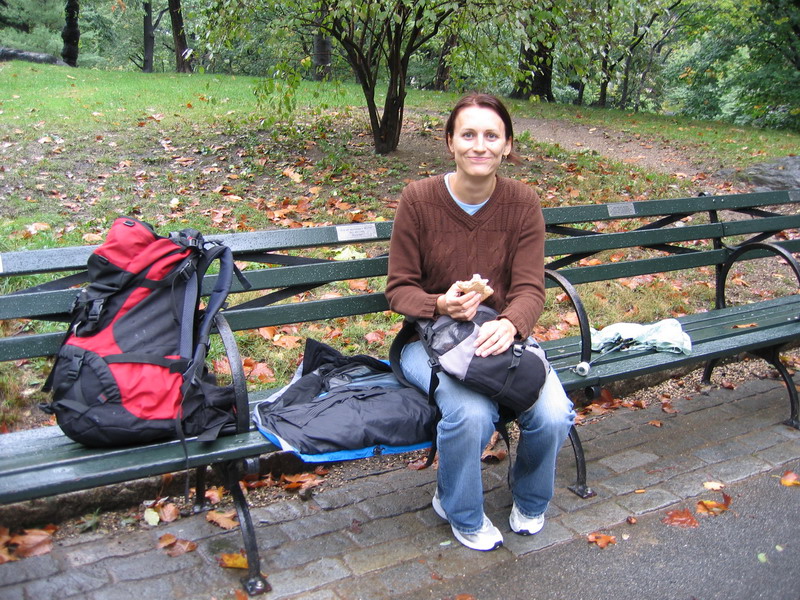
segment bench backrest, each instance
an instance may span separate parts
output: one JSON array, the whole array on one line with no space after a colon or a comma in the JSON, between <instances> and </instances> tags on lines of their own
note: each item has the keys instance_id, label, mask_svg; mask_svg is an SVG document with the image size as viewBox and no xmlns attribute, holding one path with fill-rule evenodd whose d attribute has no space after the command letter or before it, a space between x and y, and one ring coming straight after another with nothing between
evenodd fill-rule
<instances>
[{"instance_id":1,"label":"bench backrest","mask_svg":"<svg viewBox=\"0 0 800 600\"><path fill-rule=\"evenodd\" d=\"M729 246L747 241L772 239L792 252L800 251L800 239L784 232L800 228L800 190L789 191L545 208L547 267L558 271L574 284L722 264L732 251ZM245 293L236 281L226 315L234 331L378 312L389 309L381 290L307 300L303 293L326 283L385 276L388 263L387 252L392 222L378 222L313 228L288 229L206 236L231 246L237 263L251 263L245 272L254 289L280 302L261 307L252 290ZM95 246L1 253L0 277L75 272L65 278L0 297L0 319L33 319L66 322L77 290L63 287L81 281L87 258ZM0 361L51 355L57 350L63 335L61 331L0 338ZM335 261L334 253L353 245L356 258ZM646 249L644 253L629 252L633 249Z\"/></svg>"}]
</instances>

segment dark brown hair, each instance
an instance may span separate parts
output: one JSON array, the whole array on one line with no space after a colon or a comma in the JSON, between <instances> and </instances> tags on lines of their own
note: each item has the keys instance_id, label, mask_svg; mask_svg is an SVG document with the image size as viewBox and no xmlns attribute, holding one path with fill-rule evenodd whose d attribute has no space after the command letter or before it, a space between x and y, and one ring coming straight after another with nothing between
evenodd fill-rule
<instances>
[{"instance_id":1,"label":"dark brown hair","mask_svg":"<svg viewBox=\"0 0 800 600\"><path fill-rule=\"evenodd\" d=\"M522 162L520 155L516 153L513 147L513 126L510 114L505 106L500 99L493 95L484 93L473 92L464 96L456 103L449 116L445 126L445 140L447 145L454 135L455 121L461 110L470 106L477 106L489 109L496 113L501 119L504 125L506 140L512 139L512 148L507 158L511 162L516 165Z\"/></svg>"}]
</instances>

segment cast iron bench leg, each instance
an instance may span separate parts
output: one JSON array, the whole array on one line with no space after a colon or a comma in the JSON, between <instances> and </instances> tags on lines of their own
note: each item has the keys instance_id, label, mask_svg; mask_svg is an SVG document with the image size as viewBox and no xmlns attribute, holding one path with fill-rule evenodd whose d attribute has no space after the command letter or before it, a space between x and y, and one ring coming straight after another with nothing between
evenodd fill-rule
<instances>
[{"instance_id":1,"label":"cast iron bench leg","mask_svg":"<svg viewBox=\"0 0 800 600\"><path fill-rule=\"evenodd\" d=\"M589 487L586 482L586 466L584 453L581 442L574 424L570 429L569 436L573 449L575 457L577 475L575 486L568 486L568 489L580 497L586 499L595 496L596 492Z\"/></svg>"},{"instance_id":2,"label":"cast iron bench leg","mask_svg":"<svg viewBox=\"0 0 800 600\"><path fill-rule=\"evenodd\" d=\"M206 474L207 470L206 466L196 467L195 474L195 489L194 502L192 507L192 511L195 515L208 509L209 505L205 498L206 488Z\"/></svg>"},{"instance_id":3,"label":"cast iron bench leg","mask_svg":"<svg viewBox=\"0 0 800 600\"><path fill-rule=\"evenodd\" d=\"M791 375L781 360L780 356L779 347L770 347L765 349L751 351L752 354L764 360L772 365L778 372L783 380L789 394L790 410L790 418L783 422L787 425L800 430L800 403L798 400L798 393ZM720 361L717 359L713 359L706 364L703 375L702 381L707 384L711 382L711 375L713 370Z\"/></svg>"},{"instance_id":4,"label":"cast iron bench leg","mask_svg":"<svg viewBox=\"0 0 800 600\"><path fill-rule=\"evenodd\" d=\"M227 487L233 497L238 516L243 539L248 566L248 573L241 581L247 593L251 596L266 593L272 589L270 585L260 572L260 560L256 536L247 502L239 484L239 461L229 461L219 465Z\"/></svg>"},{"instance_id":5,"label":"cast iron bench leg","mask_svg":"<svg viewBox=\"0 0 800 600\"><path fill-rule=\"evenodd\" d=\"M778 347L770 347L754 352L755 355L770 363L780 374L788 391L790 404L790 418L783 423L796 429L800 429L800 421L798 418L798 393L791 375L781 360Z\"/></svg>"}]
</instances>

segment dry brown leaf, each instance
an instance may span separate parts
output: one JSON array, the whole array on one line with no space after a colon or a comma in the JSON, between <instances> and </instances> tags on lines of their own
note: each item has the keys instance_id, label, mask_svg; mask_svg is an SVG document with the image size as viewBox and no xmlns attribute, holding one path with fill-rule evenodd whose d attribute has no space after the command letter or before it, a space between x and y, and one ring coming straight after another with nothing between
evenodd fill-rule
<instances>
[{"instance_id":1,"label":"dry brown leaf","mask_svg":"<svg viewBox=\"0 0 800 600\"><path fill-rule=\"evenodd\" d=\"M179 509L176 504L172 503L168 503L157 507L157 511L162 522L172 522L176 520L180 517L180 513Z\"/></svg>"},{"instance_id":2,"label":"dry brown leaf","mask_svg":"<svg viewBox=\"0 0 800 600\"><path fill-rule=\"evenodd\" d=\"M608 545L616 543L616 538L613 536L597 533L593 533L588 535L588 542L596 544L600 548L606 548Z\"/></svg>"},{"instance_id":3,"label":"dry brown leaf","mask_svg":"<svg viewBox=\"0 0 800 600\"><path fill-rule=\"evenodd\" d=\"M182 539L178 539L167 549L167 555L171 557L177 557L197 549L197 544L193 541Z\"/></svg>"},{"instance_id":4,"label":"dry brown leaf","mask_svg":"<svg viewBox=\"0 0 800 600\"><path fill-rule=\"evenodd\" d=\"M168 533L161 536L158 543L157 548L164 548L170 546L175 543L176 543L177 539L175 535Z\"/></svg>"},{"instance_id":5,"label":"dry brown leaf","mask_svg":"<svg viewBox=\"0 0 800 600\"><path fill-rule=\"evenodd\" d=\"M791 471L785 471L780 480L780 484L788 487L795 486L800 486L800 478L795 472Z\"/></svg>"},{"instance_id":6,"label":"dry brown leaf","mask_svg":"<svg viewBox=\"0 0 800 600\"><path fill-rule=\"evenodd\" d=\"M18 560L11 552L8 548L4 546L0 546L0 565L10 562Z\"/></svg>"},{"instance_id":7,"label":"dry brown leaf","mask_svg":"<svg viewBox=\"0 0 800 600\"><path fill-rule=\"evenodd\" d=\"M207 489L204 495L205 499L209 501L213 505L218 504L221 500L224 494L224 488L218 486L214 486Z\"/></svg>"},{"instance_id":8,"label":"dry brown leaf","mask_svg":"<svg viewBox=\"0 0 800 600\"><path fill-rule=\"evenodd\" d=\"M675 509L667 512L666 516L661 521L667 525L685 528L695 528L699 526L698 522L688 509Z\"/></svg>"},{"instance_id":9,"label":"dry brown leaf","mask_svg":"<svg viewBox=\"0 0 800 600\"><path fill-rule=\"evenodd\" d=\"M722 503L710 500L701 500L697 502L696 511L697 509L698 514L702 514L716 516L728 510L731 500L730 496L723 493L723 501Z\"/></svg>"},{"instance_id":10,"label":"dry brown leaf","mask_svg":"<svg viewBox=\"0 0 800 600\"><path fill-rule=\"evenodd\" d=\"M426 456L413 461L408 464L408 468L412 470L421 470L427 468L427 456Z\"/></svg>"},{"instance_id":11,"label":"dry brown leaf","mask_svg":"<svg viewBox=\"0 0 800 600\"><path fill-rule=\"evenodd\" d=\"M42 529L30 529L24 531L20 534L12 536L7 543L15 547L14 554L17 558L25 558L34 556L38 556L49 553L52 549L53 542L51 533Z\"/></svg>"},{"instance_id":12,"label":"dry brown leaf","mask_svg":"<svg viewBox=\"0 0 800 600\"><path fill-rule=\"evenodd\" d=\"M232 510L225 513L221 513L217 511L212 510L207 513L206 517L208 521L228 530L236 528L239 524L234 518L236 515L236 511Z\"/></svg>"},{"instance_id":13,"label":"dry brown leaf","mask_svg":"<svg viewBox=\"0 0 800 600\"><path fill-rule=\"evenodd\" d=\"M248 569L248 562L246 557L242 551L238 553L226 553L218 557L218 563L221 567L225 568Z\"/></svg>"},{"instance_id":14,"label":"dry brown leaf","mask_svg":"<svg viewBox=\"0 0 800 600\"><path fill-rule=\"evenodd\" d=\"M276 346L281 347L287 349L291 349L299 347L303 341L303 338L299 336L283 335L279 335L272 341Z\"/></svg>"}]
</instances>

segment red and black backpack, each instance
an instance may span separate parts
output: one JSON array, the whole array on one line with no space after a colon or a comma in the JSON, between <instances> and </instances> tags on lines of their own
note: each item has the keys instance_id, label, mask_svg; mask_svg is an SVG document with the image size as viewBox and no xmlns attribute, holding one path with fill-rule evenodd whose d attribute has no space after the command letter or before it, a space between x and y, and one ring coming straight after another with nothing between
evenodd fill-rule
<instances>
[{"instance_id":1,"label":"red and black backpack","mask_svg":"<svg viewBox=\"0 0 800 600\"><path fill-rule=\"evenodd\" d=\"M235 269L230 248L216 242L206 242L197 230L187 229L163 237L156 234L151 225L126 216L115 220L104 242L92 254L88 261L89 284L76 299L72 322L44 389L52 391L53 401L41 408L54 415L65 434L83 445L99 447L120 446L188 436L210 439L236 427L236 394L242 392L239 382L220 387L205 365L210 333L228 294ZM211 263L220 264L216 282L204 308L200 308L202 281Z\"/></svg>"}]
</instances>

